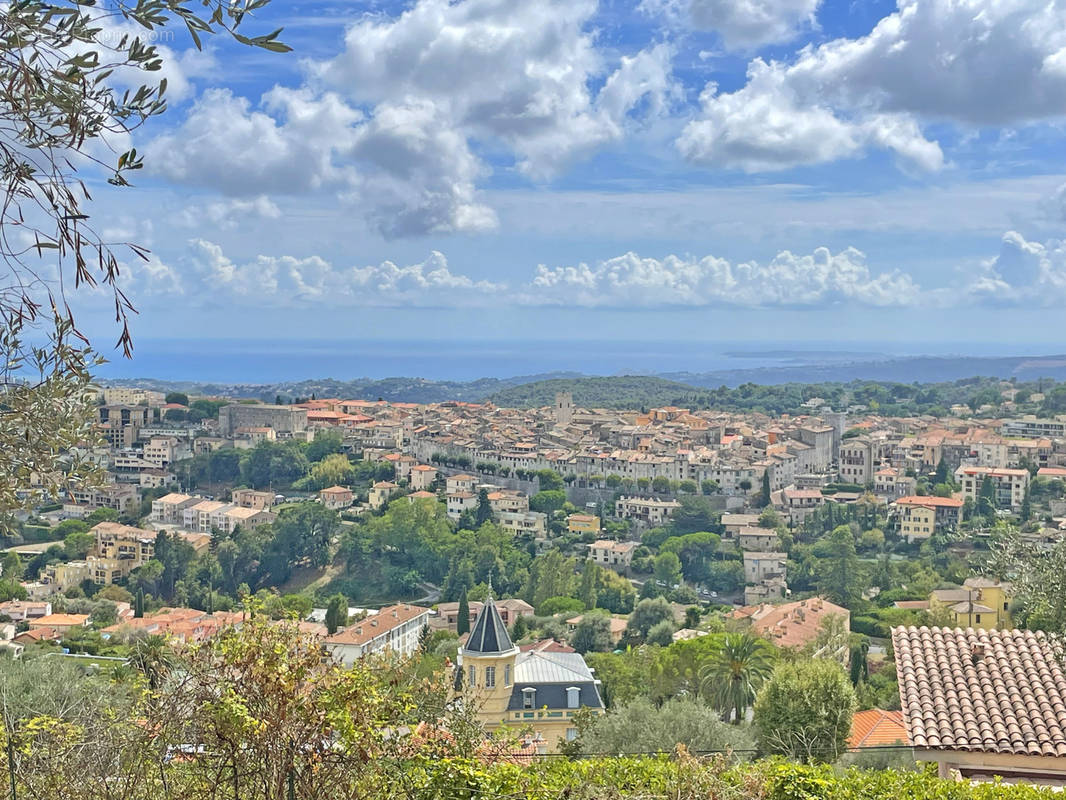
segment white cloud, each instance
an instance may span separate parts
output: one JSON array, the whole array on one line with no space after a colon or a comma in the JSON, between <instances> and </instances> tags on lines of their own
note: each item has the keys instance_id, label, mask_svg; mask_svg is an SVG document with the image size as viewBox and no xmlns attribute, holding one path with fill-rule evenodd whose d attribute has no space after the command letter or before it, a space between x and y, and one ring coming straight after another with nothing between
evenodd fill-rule
<instances>
[{"instance_id":1,"label":"white cloud","mask_svg":"<svg viewBox=\"0 0 1066 800\"><path fill-rule=\"evenodd\" d=\"M389 260L370 266L342 266L316 255L301 257L260 255L239 261L229 257L219 244L195 238L173 268L153 258L150 269L132 272L147 294L182 293L191 304L225 303L284 307L313 302L328 307L491 307L560 305L591 308L742 307L818 307L840 302L875 307L915 305L921 291L910 276L897 271L872 273L863 253L851 247L834 254L825 247L801 256L784 250L767 263L734 263L715 256L642 258L632 252L591 265L552 267L538 265L527 281L513 287L503 283L476 279L452 270L443 254L435 250L422 262L401 266Z\"/></svg>"},{"instance_id":2,"label":"white cloud","mask_svg":"<svg viewBox=\"0 0 1066 800\"><path fill-rule=\"evenodd\" d=\"M279 219L283 215L280 209L266 194L247 198L221 198L202 203L194 203L185 207L177 217L178 224L192 228L202 228L206 223L218 229L229 230L252 218L269 219Z\"/></svg>"},{"instance_id":3,"label":"white cloud","mask_svg":"<svg viewBox=\"0 0 1066 800\"><path fill-rule=\"evenodd\" d=\"M646 96L653 108L661 108L676 90L669 76L668 50L661 45L624 60L612 74L588 28L598 6L594 0L546 0L519 4L502 0L421 0L396 18L366 17L348 29L343 54L313 68L320 79L361 103L392 105L399 97L434 104L439 120L466 138L489 138L506 146L515 154L520 170L539 178L550 176L573 157L619 137L626 115ZM593 79L606 74L609 88L594 97L589 85Z\"/></svg>"},{"instance_id":4,"label":"white cloud","mask_svg":"<svg viewBox=\"0 0 1066 800\"><path fill-rule=\"evenodd\" d=\"M339 163L339 155L349 152L354 142L356 124L363 116L334 94L315 96L308 91L276 87L263 96L264 110L252 110L248 99L236 96L228 89L209 89L200 97L180 127L153 140L149 146L149 162L154 170L177 182L214 187L228 194L294 193L352 182L351 170Z\"/></svg>"},{"instance_id":5,"label":"white cloud","mask_svg":"<svg viewBox=\"0 0 1066 800\"><path fill-rule=\"evenodd\" d=\"M774 65L756 58L748 67L748 85L736 92L719 95L716 84L709 84L701 95L702 115L686 125L676 144L685 159L701 165L739 168L749 172L767 171L858 156L871 145L889 148L901 157L926 169L937 169L943 161L939 146L924 139L913 120L900 115L879 114L855 121L841 119L829 108L804 102L787 83L785 74Z\"/></svg>"},{"instance_id":6,"label":"white cloud","mask_svg":"<svg viewBox=\"0 0 1066 800\"><path fill-rule=\"evenodd\" d=\"M148 296L169 293L185 296L188 303L202 305L229 302L247 306L288 307L313 302L329 307L421 307L476 305L504 290L503 285L474 279L451 271L444 255L435 251L422 262L404 266L388 261L369 266L339 266L317 255L303 257L258 255L247 260L236 260L227 255L220 245L203 239L193 239L188 244L188 251L172 267L153 259L149 269L135 269L130 272L138 282L136 288Z\"/></svg>"},{"instance_id":7,"label":"white cloud","mask_svg":"<svg viewBox=\"0 0 1066 800\"><path fill-rule=\"evenodd\" d=\"M1023 235L1015 231L1008 231L1003 237L999 254L983 264L983 272L974 279L968 289L968 297L994 305L1061 306L1066 300L1066 241L1052 239L1043 244L1026 240Z\"/></svg>"},{"instance_id":8,"label":"white cloud","mask_svg":"<svg viewBox=\"0 0 1066 800\"><path fill-rule=\"evenodd\" d=\"M886 148L924 169L937 169L943 161L938 146L924 138L917 122L941 121L967 125L1009 125L1062 117L1066 102L1066 0L899 0L897 11L881 20L869 35L856 39L837 39L816 47L807 45L792 63L752 61L746 85L734 93L718 94L712 86L704 93L702 114L688 125L678 143L683 154L696 163L752 169L772 169L849 157L870 146ZM782 120L796 115L800 123L791 130ZM742 145L748 136L756 142L748 151Z\"/></svg>"},{"instance_id":9,"label":"white cloud","mask_svg":"<svg viewBox=\"0 0 1066 800\"><path fill-rule=\"evenodd\" d=\"M150 150L156 169L172 180L215 188L232 196L322 191L335 192L387 237L482 231L497 227L496 213L479 197L478 184L490 171L475 149L513 158L517 169L534 180L546 180L601 146L621 139L632 124L664 114L683 94L671 75L672 50L666 43L608 60L597 47L591 26L596 0L544 0L534 3L512 3L501 0L420 0L398 16L366 15L347 29L344 52L325 62L305 62L309 80L299 91L277 87L264 95L261 109L223 89L206 91L179 129L156 139Z\"/></svg>"},{"instance_id":10,"label":"white cloud","mask_svg":"<svg viewBox=\"0 0 1066 800\"><path fill-rule=\"evenodd\" d=\"M388 237L459 231L470 232L492 229L498 224L494 211L478 201L475 182L485 169L471 152L465 139L440 121L438 110L432 103L413 101L406 104L379 106L372 121L359 130L352 152L362 162L364 173L357 189L348 199L357 204L365 197L374 198L368 213L374 225Z\"/></svg>"},{"instance_id":11,"label":"white cloud","mask_svg":"<svg viewBox=\"0 0 1066 800\"><path fill-rule=\"evenodd\" d=\"M710 255L702 258L668 256L662 259L642 258L632 252L595 264L553 268L539 266L533 279L525 288L526 302L540 304L639 308L673 306L811 306L842 302L874 306L911 305L919 289L910 276L899 272L871 274L864 254L852 247L833 255L827 248L819 248L809 255L797 255L784 250L763 266L755 262L734 263Z\"/></svg>"},{"instance_id":12,"label":"white cloud","mask_svg":"<svg viewBox=\"0 0 1066 800\"><path fill-rule=\"evenodd\" d=\"M805 29L813 26L821 0L645 0L641 7L648 12L664 15L673 22L703 31L716 31L720 36L725 46L731 49L748 49L763 45L790 41Z\"/></svg>"}]
</instances>

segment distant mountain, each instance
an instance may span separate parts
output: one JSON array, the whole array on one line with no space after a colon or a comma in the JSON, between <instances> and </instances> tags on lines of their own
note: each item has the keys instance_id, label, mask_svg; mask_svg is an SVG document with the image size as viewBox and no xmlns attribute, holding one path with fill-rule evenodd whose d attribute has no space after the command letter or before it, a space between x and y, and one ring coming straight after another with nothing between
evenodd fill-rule
<instances>
[{"instance_id":1,"label":"distant mountain","mask_svg":"<svg viewBox=\"0 0 1066 800\"><path fill-rule=\"evenodd\" d=\"M781 386L785 384L848 384L857 381L933 384L969 380L976 376L1032 382L1040 378L1066 381L1066 355L986 357L941 357L921 356L868 361L797 363L770 367L696 372L677 372L646 376L591 377L570 371L502 378L485 378L469 381L445 381L406 377L348 380L322 379L256 384L203 383L146 379L120 379L105 381L106 385L143 387L157 390L258 399L272 403L278 395L286 399L309 396L422 403L456 401L479 402L489 399L501 406L531 407L551 404L557 391L572 391L576 405L587 407L630 408L681 403L697 407L704 403L721 403L722 397L712 397L707 390L753 384L760 386Z\"/></svg>"},{"instance_id":2,"label":"distant mountain","mask_svg":"<svg viewBox=\"0 0 1066 800\"><path fill-rule=\"evenodd\" d=\"M693 386L656 377L632 376L613 376L609 377L586 377L544 380L514 386L495 393L488 398L494 404L504 407L539 407L553 405L557 392L571 392L576 406L586 408L634 409L679 404L696 395L706 395L704 391Z\"/></svg>"},{"instance_id":3,"label":"distant mountain","mask_svg":"<svg viewBox=\"0 0 1066 800\"><path fill-rule=\"evenodd\" d=\"M1022 381L1043 378L1066 380L1066 355L1046 356L978 357L963 356L955 357L918 356L875 361L820 363L715 371L702 373L680 372L661 374L663 378L704 388L735 387L745 383L768 385L791 383L849 382L855 380L886 381L905 383L931 383L966 379L977 375Z\"/></svg>"},{"instance_id":4,"label":"distant mountain","mask_svg":"<svg viewBox=\"0 0 1066 800\"><path fill-rule=\"evenodd\" d=\"M558 372L545 374L504 378L486 378L470 381L437 381L419 378L402 377L379 379L366 378L344 381L331 378L258 384L234 384L204 383L150 379L121 379L104 381L108 386L131 386L166 392L176 391L200 395L258 399L272 403L279 395L285 399L309 397L372 400L382 399L391 402L430 403L452 401L480 402L492 394L513 386L545 380L580 377L577 373Z\"/></svg>"}]
</instances>

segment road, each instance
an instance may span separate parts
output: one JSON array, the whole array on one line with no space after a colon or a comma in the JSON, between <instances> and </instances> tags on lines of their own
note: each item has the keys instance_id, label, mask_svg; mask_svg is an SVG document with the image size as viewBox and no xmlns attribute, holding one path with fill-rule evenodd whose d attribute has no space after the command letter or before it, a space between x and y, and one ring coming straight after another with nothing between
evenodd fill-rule
<instances>
[{"instance_id":1,"label":"road","mask_svg":"<svg viewBox=\"0 0 1066 800\"><path fill-rule=\"evenodd\" d=\"M4 552L14 551L20 554L33 555L45 552L48 548L54 545L63 546L63 540L55 540L57 541L39 542L26 544L5 548Z\"/></svg>"}]
</instances>

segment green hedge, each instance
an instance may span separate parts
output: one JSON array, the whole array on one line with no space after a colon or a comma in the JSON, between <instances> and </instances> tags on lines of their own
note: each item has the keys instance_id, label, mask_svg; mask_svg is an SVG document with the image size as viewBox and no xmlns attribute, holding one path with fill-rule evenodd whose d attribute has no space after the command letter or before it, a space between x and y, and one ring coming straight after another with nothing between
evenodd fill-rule
<instances>
[{"instance_id":1,"label":"green hedge","mask_svg":"<svg viewBox=\"0 0 1066 800\"><path fill-rule=\"evenodd\" d=\"M774 759L731 765L722 757L698 758L683 756L676 758L666 756L569 759L562 757L543 757L531 765L499 763L489 768L476 762L456 759L422 760L403 768L409 798L445 797L466 799L507 797L513 800L539 800L561 798L572 800L624 800L628 798L660 798L674 800L957 800L1032 800L1061 797L1049 788L959 782L939 779L931 766L919 771L836 769L830 766L805 766Z\"/></svg>"}]
</instances>

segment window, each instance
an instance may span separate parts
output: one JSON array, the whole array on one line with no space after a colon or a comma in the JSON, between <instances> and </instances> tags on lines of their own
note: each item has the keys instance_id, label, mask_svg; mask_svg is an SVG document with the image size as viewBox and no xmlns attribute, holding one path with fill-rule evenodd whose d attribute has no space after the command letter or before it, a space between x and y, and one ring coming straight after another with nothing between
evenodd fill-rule
<instances>
[{"instance_id":1,"label":"window","mask_svg":"<svg viewBox=\"0 0 1066 800\"><path fill-rule=\"evenodd\" d=\"M577 728L566 728L566 741L573 741L577 738L578 734Z\"/></svg>"},{"instance_id":2,"label":"window","mask_svg":"<svg viewBox=\"0 0 1066 800\"><path fill-rule=\"evenodd\" d=\"M1003 606L1003 610L1005 611L1009 610L1009 603L1006 601L1004 601Z\"/></svg>"},{"instance_id":3,"label":"window","mask_svg":"<svg viewBox=\"0 0 1066 800\"><path fill-rule=\"evenodd\" d=\"M566 689L567 697L567 708L578 708L579 706L580 689L576 687L569 687Z\"/></svg>"},{"instance_id":4,"label":"window","mask_svg":"<svg viewBox=\"0 0 1066 800\"><path fill-rule=\"evenodd\" d=\"M491 689L495 687L495 666L485 667L484 676L484 680L485 688Z\"/></svg>"},{"instance_id":5,"label":"window","mask_svg":"<svg viewBox=\"0 0 1066 800\"><path fill-rule=\"evenodd\" d=\"M511 665L507 664L504 668L504 686L511 686Z\"/></svg>"},{"instance_id":6,"label":"window","mask_svg":"<svg viewBox=\"0 0 1066 800\"><path fill-rule=\"evenodd\" d=\"M981 624L981 617L980 613L975 615L975 620L977 624Z\"/></svg>"},{"instance_id":7,"label":"window","mask_svg":"<svg viewBox=\"0 0 1066 800\"><path fill-rule=\"evenodd\" d=\"M535 707L535 698L536 690L531 687L522 690L523 696L523 709L531 709Z\"/></svg>"},{"instance_id":8,"label":"window","mask_svg":"<svg viewBox=\"0 0 1066 800\"><path fill-rule=\"evenodd\" d=\"M476 668L474 665L470 665L468 669L469 680L469 684L472 688L476 686Z\"/></svg>"}]
</instances>

